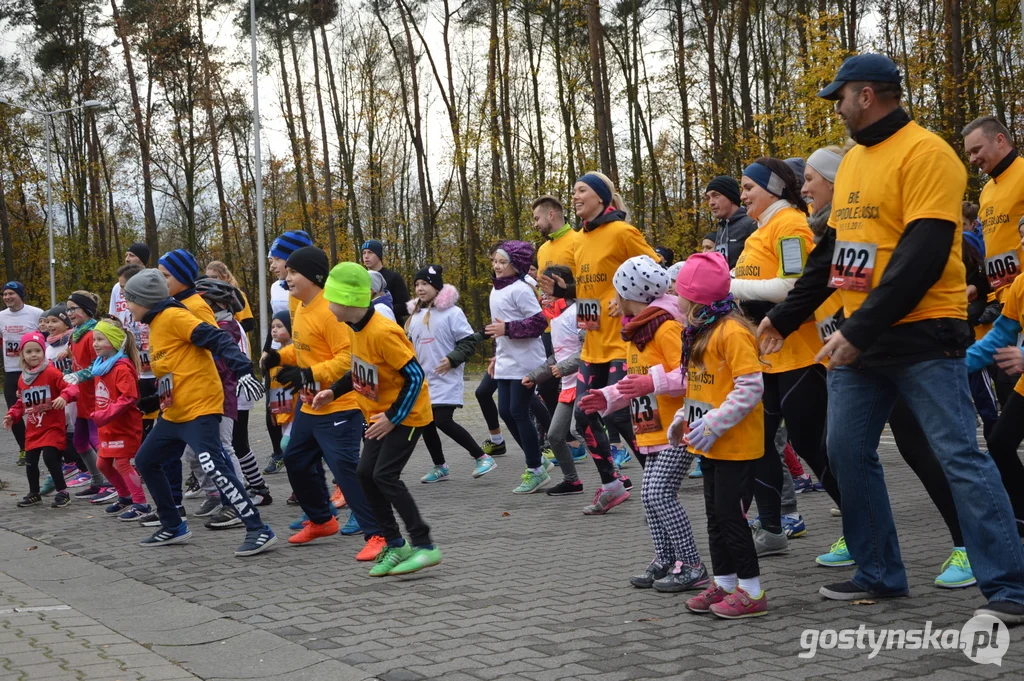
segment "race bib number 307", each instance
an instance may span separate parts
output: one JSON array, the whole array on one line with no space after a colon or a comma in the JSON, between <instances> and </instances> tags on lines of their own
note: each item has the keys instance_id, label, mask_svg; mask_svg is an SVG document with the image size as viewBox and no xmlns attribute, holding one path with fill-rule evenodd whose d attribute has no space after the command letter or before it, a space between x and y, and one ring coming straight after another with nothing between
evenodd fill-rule
<instances>
[{"instance_id":1,"label":"race bib number 307","mask_svg":"<svg viewBox=\"0 0 1024 681\"><path fill-rule=\"evenodd\" d=\"M353 389L361 395L375 402L378 401L378 386L379 376L377 367L364 361L357 357L353 356L352 359L351 371L353 383Z\"/></svg>"},{"instance_id":2,"label":"race bib number 307","mask_svg":"<svg viewBox=\"0 0 1024 681\"><path fill-rule=\"evenodd\" d=\"M877 251L877 244L856 242L836 241L829 281L829 287L859 292L869 292L872 287L872 277L875 266Z\"/></svg>"},{"instance_id":3,"label":"race bib number 307","mask_svg":"<svg viewBox=\"0 0 1024 681\"><path fill-rule=\"evenodd\" d=\"M577 328L590 331L598 330L600 328L601 314L601 308L600 301L596 299L581 299L576 301L577 321Z\"/></svg>"},{"instance_id":4,"label":"race bib number 307","mask_svg":"<svg viewBox=\"0 0 1024 681\"><path fill-rule=\"evenodd\" d=\"M27 414L35 414L44 412L51 409L51 393L49 384L40 386L27 388L21 392L21 398Z\"/></svg>"},{"instance_id":5,"label":"race bib number 307","mask_svg":"<svg viewBox=\"0 0 1024 681\"><path fill-rule=\"evenodd\" d=\"M1016 251L1009 251L1004 253L985 258L985 270L988 281L993 290L1007 286L1014 281L1020 271L1020 261Z\"/></svg>"}]
</instances>

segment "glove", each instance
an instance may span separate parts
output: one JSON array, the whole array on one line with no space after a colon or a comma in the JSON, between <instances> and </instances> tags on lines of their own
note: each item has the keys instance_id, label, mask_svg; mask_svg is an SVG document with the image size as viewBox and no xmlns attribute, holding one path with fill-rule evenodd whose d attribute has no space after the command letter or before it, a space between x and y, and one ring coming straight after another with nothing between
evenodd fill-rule
<instances>
[{"instance_id":1,"label":"glove","mask_svg":"<svg viewBox=\"0 0 1024 681\"><path fill-rule=\"evenodd\" d=\"M630 399L645 396L654 392L654 382L653 377L648 374L630 374L616 383L615 385L621 395L626 398Z\"/></svg>"},{"instance_id":2,"label":"glove","mask_svg":"<svg viewBox=\"0 0 1024 681\"><path fill-rule=\"evenodd\" d=\"M281 361L280 353L275 350L271 349L266 351L266 355L261 362L261 367L265 373L270 369L279 366Z\"/></svg>"},{"instance_id":3,"label":"glove","mask_svg":"<svg viewBox=\"0 0 1024 681\"><path fill-rule=\"evenodd\" d=\"M699 451L704 452L708 452L719 437L709 426L706 426L703 418L700 418L690 424L690 432L686 438L687 444Z\"/></svg>"},{"instance_id":4,"label":"glove","mask_svg":"<svg viewBox=\"0 0 1024 681\"><path fill-rule=\"evenodd\" d=\"M264 396L265 392L264 385L251 373L243 376L239 379L236 388L236 396L242 396L251 401L258 401Z\"/></svg>"},{"instance_id":5,"label":"glove","mask_svg":"<svg viewBox=\"0 0 1024 681\"><path fill-rule=\"evenodd\" d=\"M77 385L80 381L80 377L75 373L71 373L64 376L64 380L66 384L71 385Z\"/></svg>"},{"instance_id":6,"label":"glove","mask_svg":"<svg viewBox=\"0 0 1024 681\"><path fill-rule=\"evenodd\" d=\"M150 413L159 409L159 394L148 395L137 400L136 405L139 411L144 414Z\"/></svg>"},{"instance_id":7,"label":"glove","mask_svg":"<svg viewBox=\"0 0 1024 681\"><path fill-rule=\"evenodd\" d=\"M608 405L607 399L603 393L599 390L590 390L587 394L580 398L579 402L579 406L582 411L587 414L604 411Z\"/></svg>"},{"instance_id":8,"label":"glove","mask_svg":"<svg viewBox=\"0 0 1024 681\"><path fill-rule=\"evenodd\" d=\"M277 380L283 387L298 391L302 389L305 385L314 383L312 373L309 368L304 369L291 365L283 365L280 370L277 376Z\"/></svg>"},{"instance_id":9,"label":"glove","mask_svg":"<svg viewBox=\"0 0 1024 681\"><path fill-rule=\"evenodd\" d=\"M680 446L686 422L685 418L681 416L676 416L672 422L667 432L670 444L674 447Z\"/></svg>"}]
</instances>

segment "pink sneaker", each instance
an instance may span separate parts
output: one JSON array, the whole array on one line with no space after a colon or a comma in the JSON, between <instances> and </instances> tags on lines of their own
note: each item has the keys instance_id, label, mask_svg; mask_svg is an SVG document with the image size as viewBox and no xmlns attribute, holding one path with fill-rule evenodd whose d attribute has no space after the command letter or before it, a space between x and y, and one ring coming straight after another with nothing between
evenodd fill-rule
<instances>
[{"instance_id":1,"label":"pink sneaker","mask_svg":"<svg viewBox=\"0 0 1024 681\"><path fill-rule=\"evenodd\" d=\"M760 598L754 599L741 588L737 588L735 592L726 596L723 600L710 606L710 612L718 617L726 619L737 619L760 616L767 613L767 600L766 593L762 590Z\"/></svg>"},{"instance_id":2,"label":"pink sneaker","mask_svg":"<svg viewBox=\"0 0 1024 681\"><path fill-rule=\"evenodd\" d=\"M586 515L602 515L607 513L611 509L627 500L630 496L630 492L626 489L624 485L617 485L614 489L608 490L601 488L597 490L592 504L584 508L583 513Z\"/></svg>"},{"instance_id":3,"label":"pink sneaker","mask_svg":"<svg viewBox=\"0 0 1024 681\"><path fill-rule=\"evenodd\" d=\"M685 605L691 611L697 613L705 613L709 612L712 606L725 600L729 593L712 581L711 585L698 595L687 600Z\"/></svg>"}]
</instances>

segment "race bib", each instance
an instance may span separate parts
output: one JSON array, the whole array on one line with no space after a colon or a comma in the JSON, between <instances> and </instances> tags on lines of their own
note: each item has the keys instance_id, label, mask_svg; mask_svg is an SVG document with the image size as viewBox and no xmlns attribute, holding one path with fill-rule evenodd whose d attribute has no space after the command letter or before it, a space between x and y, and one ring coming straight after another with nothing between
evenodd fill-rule
<instances>
[{"instance_id":1,"label":"race bib","mask_svg":"<svg viewBox=\"0 0 1024 681\"><path fill-rule=\"evenodd\" d=\"M705 414L713 408L712 404L687 398L684 403L685 424L684 429L684 436L690 432L690 424L699 419L703 418Z\"/></svg>"},{"instance_id":2,"label":"race bib","mask_svg":"<svg viewBox=\"0 0 1024 681\"><path fill-rule=\"evenodd\" d=\"M1016 250L985 258L985 270L987 278L993 290L999 289L1012 283L1020 271L1020 262Z\"/></svg>"},{"instance_id":3,"label":"race bib","mask_svg":"<svg viewBox=\"0 0 1024 681\"><path fill-rule=\"evenodd\" d=\"M352 359L351 371L354 391L375 402L378 401L378 384L379 376L377 367L364 361L357 357L353 356Z\"/></svg>"},{"instance_id":4,"label":"race bib","mask_svg":"<svg viewBox=\"0 0 1024 681\"><path fill-rule=\"evenodd\" d=\"M18 357L20 349L20 340L5 340L4 343L5 352L5 356L10 357Z\"/></svg>"},{"instance_id":5,"label":"race bib","mask_svg":"<svg viewBox=\"0 0 1024 681\"><path fill-rule=\"evenodd\" d=\"M728 243L716 244L714 251L722 255L728 260Z\"/></svg>"},{"instance_id":6,"label":"race bib","mask_svg":"<svg viewBox=\"0 0 1024 681\"><path fill-rule=\"evenodd\" d=\"M294 407L294 390L283 388L271 388L269 395L269 400L270 412L275 415L290 414Z\"/></svg>"},{"instance_id":7,"label":"race bib","mask_svg":"<svg viewBox=\"0 0 1024 681\"><path fill-rule=\"evenodd\" d=\"M302 387L297 393L300 400L303 404L311 406L317 393L320 391L320 382L314 382L313 384Z\"/></svg>"},{"instance_id":8,"label":"race bib","mask_svg":"<svg viewBox=\"0 0 1024 681\"><path fill-rule=\"evenodd\" d=\"M594 331L600 329L601 313L601 308L600 301L596 299L581 299L576 301L577 323L577 328L590 331Z\"/></svg>"},{"instance_id":9,"label":"race bib","mask_svg":"<svg viewBox=\"0 0 1024 681\"><path fill-rule=\"evenodd\" d=\"M149 336L148 332L137 331L134 334L139 352L141 372L147 373L152 372L149 347Z\"/></svg>"},{"instance_id":10,"label":"race bib","mask_svg":"<svg viewBox=\"0 0 1024 681\"><path fill-rule=\"evenodd\" d=\"M150 373L152 370L151 365L150 354L148 350L139 352L140 366L140 371L143 373Z\"/></svg>"},{"instance_id":11,"label":"race bib","mask_svg":"<svg viewBox=\"0 0 1024 681\"><path fill-rule=\"evenodd\" d=\"M59 359L53 361L54 366L58 369L65 375L71 373L73 368L72 364L72 359L66 356Z\"/></svg>"},{"instance_id":12,"label":"race bib","mask_svg":"<svg viewBox=\"0 0 1024 681\"><path fill-rule=\"evenodd\" d=\"M837 331L839 327L840 316L842 312L842 308L834 314L820 321L816 322L817 331L822 343L826 343L829 337Z\"/></svg>"},{"instance_id":13,"label":"race bib","mask_svg":"<svg viewBox=\"0 0 1024 681\"><path fill-rule=\"evenodd\" d=\"M166 374L158 379L157 384L157 390L159 398L159 405L161 410L165 411L173 405L173 374Z\"/></svg>"},{"instance_id":14,"label":"race bib","mask_svg":"<svg viewBox=\"0 0 1024 681\"><path fill-rule=\"evenodd\" d=\"M872 287L872 276L875 265L878 244L855 242L837 241L835 247L830 274L829 287L859 292L869 292Z\"/></svg>"},{"instance_id":15,"label":"race bib","mask_svg":"<svg viewBox=\"0 0 1024 681\"><path fill-rule=\"evenodd\" d=\"M51 392L49 384L40 386L30 387L22 391L21 398L27 414L38 414L47 411L51 409Z\"/></svg>"},{"instance_id":16,"label":"race bib","mask_svg":"<svg viewBox=\"0 0 1024 681\"><path fill-rule=\"evenodd\" d=\"M662 429L658 403L655 394L651 394L631 399L630 404L635 435L662 431Z\"/></svg>"}]
</instances>

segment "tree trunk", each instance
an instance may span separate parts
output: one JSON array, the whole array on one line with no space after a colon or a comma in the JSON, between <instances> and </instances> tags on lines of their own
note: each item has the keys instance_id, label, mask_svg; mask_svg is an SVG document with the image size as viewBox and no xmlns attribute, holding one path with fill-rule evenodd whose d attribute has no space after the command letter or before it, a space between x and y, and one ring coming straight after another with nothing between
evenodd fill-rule
<instances>
[{"instance_id":1,"label":"tree trunk","mask_svg":"<svg viewBox=\"0 0 1024 681\"><path fill-rule=\"evenodd\" d=\"M328 232L331 257L332 262L338 262L337 238L335 230L332 197L332 184L330 158L326 124L320 83L319 62L315 27L310 24L310 34L313 58L314 83L322 140L325 193L325 202L327 214L326 220Z\"/></svg>"},{"instance_id":2,"label":"tree trunk","mask_svg":"<svg viewBox=\"0 0 1024 681\"><path fill-rule=\"evenodd\" d=\"M312 146L307 120L305 101L302 84L302 72L299 67L296 44L294 40L294 33L290 28L287 35L289 43L295 77L296 95L299 111L299 116L302 132L302 138L306 167L306 173L309 183L309 196L312 208L311 215L314 230L319 230L321 225L319 200L315 173L313 169Z\"/></svg>"},{"instance_id":3,"label":"tree trunk","mask_svg":"<svg viewBox=\"0 0 1024 681\"><path fill-rule=\"evenodd\" d=\"M6 194L2 169L0 169L0 236L3 240L3 248L6 278L7 281L16 280L19 276L14 263L14 252L11 234L11 229L8 212L6 204Z\"/></svg>"},{"instance_id":4,"label":"tree trunk","mask_svg":"<svg viewBox=\"0 0 1024 681\"><path fill-rule=\"evenodd\" d=\"M602 70L602 53L601 46L602 36L599 0L586 0L586 5L589 51L591 62L591 86L593 90L595 124L597 132L597 144L602 172L611 178L613 174L611 158L611 132L608 128L608 122L606 116L606 94L604 90L605 79Z\"/></svg>"},{"instance_id":5,"label":"tree trunk","mask_svg":"<svg viewBox=\"0 0 1024 681\"><path fill-rule=\"evenodd\" d=\"M508 189L508 201L511 208L511 215L514 235L516 239L521 239L522 215L522 208L518 194L517 181L517 171L515 159L515 152L512 142L512 126L510 98L510 69L511 51L509 37L510 31L509 20L509 0L502 0L504 59L501 82L501 116L506 165L506 174Z\"/></svg>"},{"instance_id":6,"label":"tree trunk","mask_svg":"<svg viewBox=\"0 0 1024 681\"><path fill-rule=\"evenodd\" d=\"M547 184L546 154L542 115L540 101L539 73L541 65L543 39L537 49L538 53L535 64L534 57L535 48L533 41L529 7L523 7L524 34L529 61L529 67L533 97L533 104L536 127L537 141L537 152L534 159L535 165L535 172L534 193L540 195Z\"/></svg>"},{"instance_id":7,"label":"tree trunk","mask_svg":"<svg viewBox=\"0 0 1024 681\"><path fill-rule=\"evenodd\" d=\"M281 37L281 28L279 24L275 28L275 41L282 78L282 89L284 94L285 112L285 122L289 137L296 177L296 189L302 215L303 229L309 233L313 234L310 222L301 152L299 147L298 138L294 123L294 118L288 74L285 64L283 45Z\"/></svg>"},{"instance_id":8,"label":"tree trunk","mask_svg":"<svg viewBox=\"0 0 1024 681\"><path fill-rule=\"evenodd\" d=\"M571 185L579 177L575 163L575 154L571 113L567 100L563 61L563 56L561 48L561 27L560 22L562 21L561 0L554 0L553 12L549 15L552 23L552 36L553 58L555 66L559 106L561 112L566 145L566 161L568 173L567 181Z\"/></svg>"}]
</instances>

